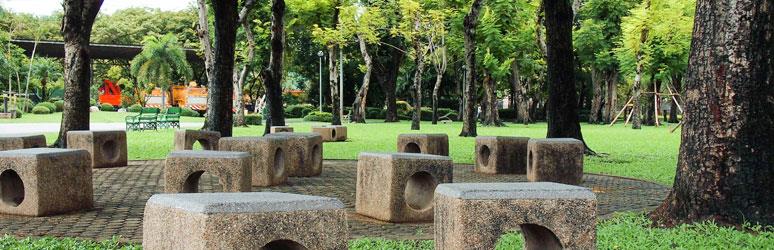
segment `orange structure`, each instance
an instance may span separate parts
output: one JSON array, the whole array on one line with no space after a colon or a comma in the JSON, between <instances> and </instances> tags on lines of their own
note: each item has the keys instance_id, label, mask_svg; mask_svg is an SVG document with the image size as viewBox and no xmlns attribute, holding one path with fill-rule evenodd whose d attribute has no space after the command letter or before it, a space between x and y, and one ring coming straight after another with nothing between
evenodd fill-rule
<instances>
[{"instance_id":1,"label":"orange structure","mask_svg":"<svg viewBox=\"0 0 774 250\"><path fill-rule=\"evenodd\" d=\"M207 88L203 87L193 87L178 85L173 85L171 88L171 96L169 91L165 96L166 106L188 107L194 110L206 110ZM146 96L146 107L161 107L162 100L161 89L159 88L154 88L150 94Z\"/></svg>"},{"instance_id":2,"label":"orange structure","mask_svg":"<svg viewBox=\"0 0 774 250\"><path fill-rule=\"evenodd\" d=\"M111 81L107 79L103 80L103 85L99 89L99 102L103 104L110 104L114 106L121 106L121 89Z\"/></svg>"}]
</instances>

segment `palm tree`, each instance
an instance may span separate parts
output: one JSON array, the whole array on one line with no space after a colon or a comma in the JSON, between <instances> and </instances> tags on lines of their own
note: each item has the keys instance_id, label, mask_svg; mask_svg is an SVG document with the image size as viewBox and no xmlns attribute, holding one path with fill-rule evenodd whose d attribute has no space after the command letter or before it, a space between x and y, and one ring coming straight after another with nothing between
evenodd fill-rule
<instances>
[{"instance_id":1,"label":"palm tree","mask_svg":"<svg viewBox=\"0 0 774 250\"><path fill-rule=\"evenodd\" d=\"M55 81L62 77L62 67L56 60L48 58L42 58L35 61L32 65L32 74L40 80L41 90L41 100L47 100L47 83L50 81Z\"/></svg>"},{"instance_id":2,"label":"palm tree","mask_svg":"<svg viewBox=\"0 0 774 250\"><path fill-rule=\"evenodd\" d=\"M167 34L161 37L153 36L145 37L143 41L143 50L131 62L131 74L136 78L138 82L146 83L152 83L161 88L162 98L161 108L165 108L166 102L165 97L171 81L177 80L173 77L191 79L192 71L188 63L184 52L176 37L172 34Z\"/></svg>"}]
</instances>

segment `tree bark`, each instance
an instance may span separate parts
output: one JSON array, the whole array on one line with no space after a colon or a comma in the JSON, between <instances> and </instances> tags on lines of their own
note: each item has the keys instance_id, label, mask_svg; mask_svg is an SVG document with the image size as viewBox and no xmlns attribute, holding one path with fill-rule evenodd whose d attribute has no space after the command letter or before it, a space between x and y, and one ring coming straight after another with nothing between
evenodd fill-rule
<instances>
[{"instance_id":1,"label":"tree bark","mask_svg":"<svg viewBox=\"0 0 774 250\"><path fill-rule=\"evenodd\" d=\"M605 72L604 76L605 82L605 106L603 114L605 123L610 123L616 114L615 113L617 110L617 92L618 74L618 70L612 70Z\"/></svg>"},{"instance_id":2,"label":"tree bark","mask_svg":"<svg viewBox=\"0 0 774 250\"><path fill-rule=\"evenodd\" d=\"M633 102L632 129L641 129L641 91L643 68L644 66L642 61L644 56L644 51L642 48L647 40L649 31L647 26L642 29L640 36L640 48L636 54L636 74L632 88L632 93L634 97ZM650 0L646 0L645 5L645 10L648 11L650 7Z\"/></svg>"},{"instance_id":3,"label":"tree bark","mask_svg":"<svg viewBox=\"0 0 774 250\"><path fill-rule=\"evenodd\" d=\"M665 201L650 215L655 221L666 226L710 219L718 222L739 225L746 223L768 225L774 224L774 200L771 196L774 191L771 179L774 174L774 94L774 4L765 0L698 0L688 69L685 82L684 113L681 145L673 188Z\"/></svg>"},{"instance_id":4,"label":"tree bark","mask_svg":"<svg viewBox=\"0 0 774 250\"><path fill-rule=\"evenodd\" d=\"M515 123L522 123L526 125L530 123L530 119L528 103L527 90L528 85L529 87L529 81L525 84L521 81L520 74L517 62L515 60L511 65L511 82L514 93L513 98L513 107L516 113Z\"/></svg>"},{"instance_id":5,"label":"tree bark","mask_svg":"<svg viewBox=\"0 0 774 250\"><path fill-rule=\"evenodd\" d=\"M266 88L269 111L264 132L264 134L270 133L271 126L285 126L283 102L282 97L282 86L281 86L283 70L283 57L285 40L284 29L285 0L272 0L271 13L272 13L271 22L271 38L270 36L271 52L268 67L262 71L263 82Z\"/></svg>"},{"instance_id":6,"label":"tree bark","mask_svg":"<svg viewBox=\"0 0 774 250\"><path fill-rule=\"evenodd\" d=\"M475 39L476 28L478 24L479 16L484 0L474 0L469 13L464 18L463 29L464 27L464 44L466 71L466 80L464 88L464 99L465 103L463 119L463 125L462 130L459 136L468 137L477 137L476 118L474 109L475 101L476 63L475 52L476 48Z\"/></svg>"},{"instance_id":7,"label":"tree bark","mask_svg":"<svg viewBox=\"0 0 774 250\"><path fill-rule=\"evenodd\" d=\"M48 95L47 94L47 81L48 83L47 77L45 77L41 79L41 90L42 100L47 100Z\"/></svg>"},{"instance_id":8,"label":"tree bark","mask_svg":"<svg viewBox=\"0 0 774 250\"><path fill-rule=\"evenodd\" d=\"M597 69L592 67L591 71L592 91L593 92L590 110L589 115L588 123L592 124L596 124L600 123L602 115L602 103L603 97L602 84L600 83L602 76Z\"/></svg>"},{"instance_id":9,"label":"tree bark","mask_svg":"<svg viewBox=\"0 0 774 250\"><path fill-rule=\"evenodd\" d=\"M64 41L65 58L64 63L64 104L61 124L58 138L54 144L56 147L67 148L67 132L75 130L89 130L90 126L89 99L89 89L91 81L91 62L89 44L95 18L104 0L63 0L64 12L61 31Z\"/></svg>"},{"instance_id":10,"label":"tree bark","mask_svg":"<svg viewBox=\"0 0 774 250\"><path fill-rule=\"evenodd\" d=\"M331 99L332 125L341 125L341 118L339 115L339 102L338 81L339 77L338 68L338 63L340 63L337 59L338 57L337 46L333 45L328 46L329 60L329 82Z\"/></svg>"},{"instance_id":11,"label":"tree bark","mask_svg":"<svg viewBox=\"0 0 774 250\"><path fill-rule=\"evenodd\" d=\"M244 84L249 73L248 68L252 68L255 52L255 39L250 24L249 15L253 8L256 0L247 0L239 13L238 21L241 25L245 33L245 36L247 40L248 55L239 74L235 80L235 95L237 99L235 101L236 110L234 126L247 126L245 119L245 106L243 100L243 90Z\"/></svg>"},{"instance_id":12,"label":"tree bark","mask_svg":"<svg viewBox=\"0 0 774 250\"><path fill-rule=\"evenodd\" d=\"M222 0L211 2L215 17L215 46L213 66L209 89L208 110L206 116L207 121L205 130L216 131L220 132L222 137L229 137L232 135L233 115L233 79L234 61L236 30L238 26L237 0Z\"/></svg>"},{"instance_id":13,"label":"tree bark","mask_svg":"<svg viewBox=\"0 0 774 250\"><path fill-rule=\"evenodd\" d=\"M212 73L213 67L213 58L214 54L210 37L208 15L208 10L206 0L197 0L198 10L198 18L197 35L202 47L202 51L204 55L205 73L208 82L207 85L208 89L213 85L209 84L213 81ZM203 129L206 129L210 127L208 118L210 109L208 108L205 115L205 119ZM211 101L211 95L207 94L207 101L208 105Z\"/></svg>"},{"instance_id":14,"label":"tree bark","mask_svg":"<svg viewBox=\"0 0 774 250\"><path fill-rule=\"evenodd\" d=\"M399 118L397 114L396 99L396 84L400 68L404 60L405 54L401 51L394 51L394 48L387 48L388 54L384 55L379 55L376 60L375 75L379 82L385 95L385 105L386 109L385 122L398 122ZM379 58L386 59L384 60L379 60Z\"/></svg>"},{"instance_id":15,"label":"tree bark","mask_svg":"<svg viewBox=\"0 0 774 250\"><path fill-rule=\"evenodd\" d=\"M572 41L572 9L568 0L545 0L544 4L546 19L547 56L548 75L547 73L548 91L547 115L548 127L547 138L573 138L583 141L578 115L577 99L574 75L574 63ZM587 152L591 152L587 145Z\"/></svg>"},{"instance_id":16,"label":"tree bark","mask_svg":"<svg viewBox=\"0 0 774 250\"><path fill-rule=\"evenodd\" d=\"M437 71L436 74L436 80L433 88L432 97L432 124L437 124L438 120L438 97L442 81L443 75L443 71ZM438 68L435 69L438 70Z\"/></svg>"},{"instance_id":17,"label":"tree bark","mask_svg":"<svg viewBox=\"0 0 774 250\"><path fill-rule=\"evenodd\" d=\"M483 81L483 85L485 93L486 104L487 108L486 113L486 117L483 123L484 125L493 126L499 127L503 125L499 118L497 103L496 85L490 74L487 72L485 72Z\"/></svg>"},{"instance_id":18,"label":"tree bark","mask_svg":"<svg viewBox=\"0 0 774 250\"><path fill-rule=\"evenodd\" d=\"M366 123L366 106L367 96L369 88L372 71L372 59L367 49L366 41L358 35L358 39L360 51L363 56L366 68L366 72L364 72L363 80L362 85L354 101L353 106L351 117L352 122L361 123Z\"/></svg>"},{"instance_id":19,"label":"tree bark","mask_svg":"<svg viewBox=\"0 0 774 250\"><path fill-rule=\"evenodd\" d=\"M668 123L678 123L678 111L679 111L677 102L675 102L675 99L679 100L681 96L674 96L674 98L670 98L671 104ZM672 87L674 87L674 92L671 94L680 94L681 92L682 78L679 74L677 74L672 77Z\"/></svg>"},{"instance_id":20,"label":"tree bark","mask_svg":"<svg viewBox=\"0 0 774 250\"><path fill-rule=\"evenodd\" d=\"M411 130L420 130L421 110L422 88L422 77L424 69L425 63L424 57L425 53L425 49L423 48L418 40L414 41L415 57L415 62L416 68L413 79L413 85L414 111L412 115L412 119ZM417 29L419 28L419 23L417 20L414 27Z\"/></svg>"}]
</instances>

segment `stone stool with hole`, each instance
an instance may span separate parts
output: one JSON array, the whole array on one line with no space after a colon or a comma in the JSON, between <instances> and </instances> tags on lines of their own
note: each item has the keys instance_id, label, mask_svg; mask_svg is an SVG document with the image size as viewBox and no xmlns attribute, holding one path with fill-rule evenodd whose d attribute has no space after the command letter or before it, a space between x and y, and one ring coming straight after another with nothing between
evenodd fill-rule
<instances>
[{"instance_id":1,"label":"stone stool with hole","mask_svg":"<svg viewBox=\"0 0 774 250\"><path fill-rule=\"evenodd\" d=\"M198 188L200 178L205 172L217 176L220 184L224 192L247 192L251 191L250 179L251 177L251 159L248 153L240 152L220 151L198 150L186 150L182 151L173 151L167 157L164 170L165 188L165 192L170 193L195 193L199 191Z\"/></svg>"},{"instance_id":2,"label":"stone stool with hole","mask_svg":"<svg viewBox=\"0 0 774 250\"><path fill-rule=\"evenodd\" d=\"M398 137L397 144L398 152L413 153L431 154L435 155L448 156L449 154L448 134L400 134Z\"/></svg>"},{"instance_id":3,"label":"stone stool with hole","mask_svg":"<svg viewBox=\"0 0 774 250\"><path fill-rule=\"evenodd\" d=\"M270 133L290 132L294 132L294 131L293 127L285 126L271 126L270 129Z\"/></svg>"},{"instance_id":4,"label":"stone stool with hole","mask_svg":"<svg viewBox=\"0 0 774 250\"><path fill-rule=\"evenodd\" d=\"M356 193L356 201L355 205L357 213L381 220L392 222L416 222L433 220L433 200L435 187L440 183L452 183L452 172L453 164L451 158L444 156L421 154L399 153L361 153L358 159Z\"/></svg>"},{"instance_id":5,"label":"stone stool with hole","mask_svg":"<svg viewBox=\"0 0 774 250\"><path fill-rule=\"evenodd\" d=\"M272 133L265 136L275 136L288 138L288 150L286 155L288 164L286 167L288 172L288 177L304 177L319 176L322 171L323 157L322 159L323 146L322 137L316 133L297 133L282 132L278 133Z\"/></svg>"},{"instance_id":6,"label":"stone stool with hole","mask_svg":"<svg viewBox=\"0 0 774 250\"><path fill-rule=\"evenodd\" d=\"M494 249L498 240L502 235L519 228L525 240L525 249L595 249L596 227L596 196L589 190L582 187L546 182L534 183L459 183L439 185L436 190L434 231L435 235L435 249L455 250L484 249Z\"/></svg>"},{"instance_id":7,"label":"stone stool with hole","mask_svg":"<svg viewBox=\"0 0 774 250\"><path fill-rule=\"evenodd\" d=\"M146 203L143 222L143 249L153 250L158 249L311 249L333 250L346 249L348 245L348 231L346 210L342 202L333 198L284 193L264 192L253 192L249 193L208 193L186 194L155 194Z\"/></svg>"},{"instance_id":8,"label":"stone stool with hole","mask_svg":"<svg viewBox=\"0 0 774 250\"><path fill-rule=\"evenodd\" d=\"M476 159L475 172L490 174L526 174L528 137L491 136L478 136L476 139Z\"/></svg>"},{"instance_id":9,"label":"stone stool with hole","mask_svg":"<svg viewBox=\"0 0 774 250\"><path fill-rule=\"evenodd\" d=\"M216 131L194 130L175 130L174 145L174 150L192 150L194 145L197 141L201 145L204 150L218 150L218 142L221 137L220 133Z\"/></svg>"},{"instance_id":10,"label":"stone stool with hole","mask_svg":"<svg viewBox=\"0 0 774 250\"><path fill-rule=\"evenodd\" d=\"M4 135L0 137L0 151L21 149L30 148L35 148L46 147L46 139L44 135Z\"/></svg>"},{"instance_id":11,"label":"stone stool with hole","mask_svg":"<svg viewBox=\"0 0 774 250\"><path fill-rule=\"evenodd\" d=\"M67 147L71 149L84 149L90 153L92 161L92 166L95 168L122 167L127 165L127 146L126 131L121 130L119 131L69 131L67 134Z\"/></svg>"},{"instance_id":12,"label":"stone stool with hole","mask_svg":"<svg viewBox=\"0 0 774 250\"><path fill-rule=\"evenodd\" d=\"M219 150L245 152L251 154L251 166L252 186L262 186L262 187L279 185L286 182L288 175L287 167L288 165L287 149L289 142L289 138L278 136L266 136L262 137L230 137L222 138L219 143Z\"/></svg>"},{"instance_id":13,"label":"stone stool with hole","mask_svg":"<svg viewBox=\"0 0 774 250\"><path fill-rule=\"evenodd\" d=\"M43 148L19 149L18 150L0 151L0 199L0 213L31 216L42 216L58 214L93 208L93 187L91 158L86 150L73 149Z\"/></svg>"},{"instance_id":14,"label":"stone stool with hole","mask_svg":"<svg viewBox=\"0 0 774 250\"><path fill-rule=\"evenodd\" d=\"M544 181L561 183L573 185L577 185L582 182L583 172L583 159L585 148L582 141L570 138L549 138L547 139L530 139L528 143L528 154L527 177L529 181L534 182Z\"/></svg>"},{"instance_id":15,"label":"stone stool with hole","mask_svg":"<svg viewBox=\"0 0 774 250\"><path fill-rule=\"evenodd\" d=\"M347 141L347 127L339 125L335 125L331 126L312 127L312 132L317 133L321 135L324 142L343 141Z\"/></svg>"}]
</instances>

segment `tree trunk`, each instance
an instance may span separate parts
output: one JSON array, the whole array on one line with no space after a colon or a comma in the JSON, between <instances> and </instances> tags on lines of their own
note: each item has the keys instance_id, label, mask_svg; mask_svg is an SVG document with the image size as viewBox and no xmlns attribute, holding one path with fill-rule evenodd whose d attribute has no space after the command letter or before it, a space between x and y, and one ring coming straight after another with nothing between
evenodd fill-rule
<instances>
[{"instance_id":1,"label":"tree trunk","mask_svg":"<svg viewBox=\"0 0 774 250\"><path fill-rule=\"evenodd\" d=\"M243 81L246 74L247 68L245 64L241 71L234 71L234 95L236 99L234 101L235 111L234 122L234 126L245 127L247 126L244 115L245 111L245 107L243 99Z\"/></svg>"},{"instance_id":2,"label":"tree trunk","mask_svg":"<svg viewBox=\"0 0 774 250\"><path fill-rule=\"evenodd\" d=\"M239 14L238 21L241 25L245 33L245 36L248 42L247 44L248 50L248 56L239 74L240 75L235 75L235 97L237 98L235 101L236 110L234 126L247 126L245 119L245 106L243 100L243 90L244 84L248 75L248 67L252 68L255 52L255 41L252 29L251 28L249 19L249 15L253 8L255 1L253 0L247 0Z\"/></svg>"},{"instance_id":3,"label":"tree trunk","mask_svg":"<svg viewBox=\"0 0 774 250\"><path fill-rule=\"evenodd\" d=\"M212 73L213 67L213 59L214 53L212 49L212 45L210 38L208 15L208 10L206 0L197 0L198 10L198 20L197 35L202 47L202 51L204 55L205 73L208 81L207 85L208 89L213 85L209 84L213 81ZM210 109L208 107L204 122L203 129L209 128L209 114ZM211 95L207 94L207 104L211 103Z\"/></svg>"},{"instance_id":4,"label":"tree trunk","mask_svg":"<svg viewBox=\"0 0 774 250\"><path fill-rule=\"evenodd\" d=\"M329 60L329 81L331 100L332 125L341 125L341 118L339 115L339 104L338 78L339 80L338 71L338 56L337 49L335 45L328 46Z\"/></svg>"},{"instance_id":5,"label":"tree trunk","mask_svg":"<svg viewBox=\"0 0 774 250\"><path fill-rule=\"evenodd\" d=\"M651 95L643 95L641 99L645 99L644 106L643 104L645 111L644 110L645 116L645 118L643 122L645 125L651 126L655 126L657 117L653 117L655 116L655 109L653 100L651 99ZM650 90L656 89L655 88L657 84L658 86L658 80L655 79L655 74L651 74L651 85Z\"/></svg>"},{"instance_id":6,"label":"tree trunk","mask_svg":"<svg viewBox=\"0 0 774 250\"><path fill-rule=\"evenodd\" d=\"M496 86L495 82L489 73L485 72L484 74L483 85L485 93L485 100L487 108L485 113L486 117L484 120L483 124L489 126L494 126L499 127L503 125L499 118L497 103Z\"/></svg>"},{"instance_id":7,"label":"tree trunk","mask_svg":"<svg viewBox=\"0 0 774 250\"><path fill-rule=\"evenodd\" d=\"M438 120L438 97L442 81L444 71L437 71L436 74L436 79L433 90L432 95L432 124L437 124Z\"/></svg>"},{"instance_id":8,"label":"tree trunk","mask_svg":"<svg viewBox=\"0 0 774 250\"><path fill-rule=\"evenodd\" d=\"M681 96L673 96L673 98L670 97L671 105L668 122L671 123L678 123L678 111L679 111L677 102L675 102L675 99L679 100ZM672 85L674 88L674 92L671 94L680 94L681 90L682 81L682 77L678 74L677 74L672 77Z\"/></svg>"},{"instance_id":9,"label":"tree trunk","mask_svg":"<svg viewBox=\"0 0 774 250\"><path fill-rule=\"evenodd\" d=\"M657 222L666 226L710 219L723 223L738 225L745 223L768 225L774 224L774 186L771 181L774 170L774 76L774 6L771 1L755 0L698 0L688 69L686 74L682 139L673 189L665 201L650 216Z\"/></svg>"},{"instance_id":10,"label":"tree trunk","mask_svg":"<svg viewBox=\"0 0 774 250\"><path fill-rule=\"evenodd\" d=\"M216 131L220 132L222 137L229 137L232 135L233 117L233 77L235 44L236 30L238 26L237 0L222 0L211 2L215 17L215 49L212 73L212 77L210 80L208 106L206 117L207 122L205 130Z\"/></svg>"},{"instance_id":11,"label":"tree trunk","mask_svg":"<svg viewBox=\"0 0 774 250\"><path fill-rule=\"evenodd\" d=\"M415 62L416 68L415 73L413 79L413 86L414 110L412 118L411 130L420 130L421 110L422 88L422 77L424 69L425 62L424 57L425 51L420 44L419 40L414 41L415 57ZM419 22L417 20L415 26L418 30L419 27Z\"/></svg>"},{"instance_id":12,"label":"tree trunk","mask_svg":"<svg viewBox=\"0 0 774 250\"><path fill-rule=\"evenodd\" d=\"M377 60L377 65L376 69L378 72L376 73L377 79L381 79L380 81L385 97L385 103L386 111L385 122L398 122L399 118L397 114L396 99L396 84L400 68L404 60L405 55L404 52L398 51L393 51L381 58L385 58L388 60L382 61ZM392 51L392 48L388 49Z\"/></svg>"},{"instance_id":13,"label":"tree trunk","mask_svg":"<svg viewBox=\"0 0 774 250\"><path fill-rule=\"evenodd\" d=\"M548 126L547 138L573 138L583 141L578 115L576 89L574 75L574 61L572 47L572 21L573 15L569 0L545 0L544 3L546 19L547 57L548 72L547 76L548 88L547 118ZM587 146L587 151L591 151Z\"/></svg>"},{"instance_id":14,"label":"tree trunk","mask_svg":"<svg viewBox=\"0 0 774 250\"><path fill-rule=\"evenodd\" d=\"M365 64L366 68L366 72L364 73L362 85L354 101L353 106L351 117L352 122L361 123L365 123L366 115L366 107L367 95L369 88L372 71L372 59L369 53L368 54L367 46L364 39L363 39L358 35L359 46L364 59Z\"/></svg>"},{"instance_id":15,"label":"tree trunk","mask_svg":"<svg viewBox=\"0 0 774 250\"><path fill-rule=\"evenodd\" d=\"M64 10L61 32L64 40L65 59L64 64L64 106L58 139L53 145L63 148L67 148L67 132L75 130L89 130L90 126L89 99L89 89L91 81L91 62L89 46L93 23L102 4L103 0L67 0L63 2Z\"/></svg>"},{"instance_id":16,"label":"tree trunk","mask_svg":"<svg viewBox=\"0 0 774 250\"><path fill-rule=\"evenodd\" d=\"M270 41L271 47L271 51L268 68L264 69L262 73L263 82L266 88L269 111L264 132L264 134L270 133L271 126L285 126L283 102L282 97L282 91L283 57L285 40L284 33L284 24L285 4L284 0L272 0L271 13L272 13L271 24L271 36Z\"/></svg>"},{"instance_id":17,"label":"tree trunk","mask_svg":"<svg viewBox=\"0 0 774 250\"><path fill-rule=\"evenodd\" d=\"M464 99L465 103L463 119L463 125L462 130L459 136L468 137L477 137L476 118L474 109L475 101L476 64L475 53L476 48L475 39L476 28L478 24L479 16L484 0L474 0L469 13L464 18L464 42L466 78L464 89Z\"/></svg>"},{"instance_id":18,"label":"tree trunk","mask_svg":"<svg viewBox=\"0 0 774 250\"><path fill-rule=\"evenodd\" d=\"M526 125L530 123L530 117L528 107L527 87L530 83L525 84L521 81L520 74L517 62L515 60L511 65L511 83L514 90L513 101L513 108L516 114L514 122L517 123L522 123Z\"/></svg>"},{"instance_id":19,"label":"tree trunk","mask_svg":"<svg viewBox=\"0 0 774 250\"><path fill-rule=\"evenodd\" d=\"M632 93L634 97L633 102L632 129L641 129L641 91L643 68L643 63L644 51L642 48L647 40L649 31L647 26L642 29L640 37L640 48L636 54L636 74L632 88ZM650 7L650 0L646 0L645 5L646 3L645 10L648 11Z\"/></svg>"},{"instance_id":20,"label":"tree trunk","mask_svg":"<svg viewBox=\"0 0 774 250\"><path fill-rule=\"evenodd\" d=\"M45 77L41 79L41 88L42 100L47 100L48 95L47 94L47 78Z\"/></svg>"},{"instance_id":21,"label":"tree trunk","mask_svg":"<svg viewBox=\"0 0 774 250\"><path fill-rule=\"evenodd\" d=\"M605 123L610 123L616 114L617 110L617 88L618 74L617 70L609 70L604 73L605 87L605 106L603 114Z\"/></svg>"},{"instance_id":22,"label":"tree trunk","mask_svg":"<svg viewBox=\"0 0 774 250\"><path fill-rule=\"evenodd\" d=\"M602 108L603 94L601 81L602 76L597 69L592 67L591 71L592 91L593 92L592 97L591 104L588 121L589 124L596 124L600 123L602 115Z\"/></svg>"}]
</instances>

